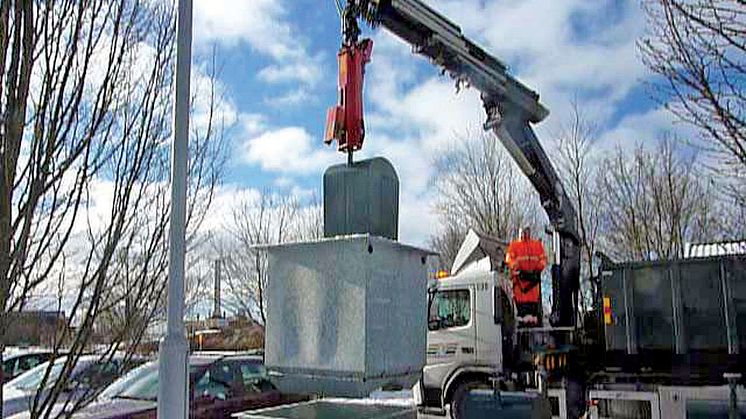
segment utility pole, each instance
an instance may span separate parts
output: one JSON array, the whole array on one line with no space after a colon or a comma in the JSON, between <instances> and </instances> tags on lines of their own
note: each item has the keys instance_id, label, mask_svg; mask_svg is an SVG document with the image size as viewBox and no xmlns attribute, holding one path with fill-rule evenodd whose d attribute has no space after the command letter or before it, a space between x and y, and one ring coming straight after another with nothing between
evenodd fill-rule
<instances>
[{"instance_id":1,"label":"utility pole","mask_svg":"<svg viewBox=\"0 0 746 419\"><path fill-rule=\"evenodd\" d=\"M175 93L171 171L171 204L169 242L169 264L167 304L167 325L166 334L160 345L159 352L159 381L157 419L176 419L188 417L188 389L187 368L188 346L184 328L184 282L185 238L188 147L192 25L192 0L178 0Z\"/></svg>"},{"instance_id":2,"label":"utility pole","mask_svg":"<svg viewBox=\"0 0 746 419\"><path fill-rule=\"evenodd\" d=\"M213 311L212 316L214 319L218 319L222 318L221 301L221 260L217 258L214 262L214 282L213 305Z\"/></svg>"}]
</instances>

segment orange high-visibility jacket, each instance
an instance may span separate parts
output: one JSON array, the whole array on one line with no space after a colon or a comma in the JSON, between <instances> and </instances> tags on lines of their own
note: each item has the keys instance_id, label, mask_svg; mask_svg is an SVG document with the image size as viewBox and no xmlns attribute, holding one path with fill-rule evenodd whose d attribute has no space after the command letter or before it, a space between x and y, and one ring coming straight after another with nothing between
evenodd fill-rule
<instances>
[{"instance_id":1,"label":"orange high-visibility jacket","mask_svg":"<svg viewBox=\"0 0 746 419\"><path fill-rule=\"evenodd\" d=\"M538 284L532 284L526 281L522 280L518 277L519 272L536 272L540 273L544 268L546 264L546 258L543 246L540 241L530 239L528 240L516 240L511 242L507 249L505 257L505 262L510 270L513 283L514 300L518 303L538 303L540 299Z\"/></svg>"}]
</instances>

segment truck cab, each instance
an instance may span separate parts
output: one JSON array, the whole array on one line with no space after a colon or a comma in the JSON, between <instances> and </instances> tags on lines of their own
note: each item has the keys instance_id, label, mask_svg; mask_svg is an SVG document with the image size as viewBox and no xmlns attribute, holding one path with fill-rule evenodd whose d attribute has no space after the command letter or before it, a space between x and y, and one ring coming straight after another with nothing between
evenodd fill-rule
<instances>
[{"instance_id":1,"label":"truck cab","mask_svg":"<svg viewBox=\"0 0 746 419\"><path fill-rule=\"evenodd\" d=\"M513 355L516 336L515 307L512 301L509 280L500 267L503 253L495 250L504 248L503 244L495 241L491 249L484 241L489 239L471 231L454 262L454 275L431 280L428 285L428 305L427 362L415 393L421 406L441 409L451 403L462 392L477 388L492 388L495 383L508 373L505 367Z\"/></svg>"}]
</instances>

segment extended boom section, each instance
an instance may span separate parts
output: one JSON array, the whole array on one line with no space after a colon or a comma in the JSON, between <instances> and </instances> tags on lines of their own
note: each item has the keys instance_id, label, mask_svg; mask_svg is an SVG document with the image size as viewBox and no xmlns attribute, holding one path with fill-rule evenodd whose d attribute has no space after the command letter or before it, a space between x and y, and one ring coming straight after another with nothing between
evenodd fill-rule
<instances>
[{"instance_id":1,"label":"extended boom section","mask_svg":"<svg viewBox=\"0 0 746 419\"><path fill-rule=\"evenodd\" d=\"M531 124L540 122L548 115L548 111L539 101L539 95L508 74L506 66L463 35L461 28L419 0L350 0L366 21L373 26L382 26L412 45L415 53L425 56L456 80L458 85L468 85L479 90L487 115L485 129L493 130L539 194L541 202L558 237L557 255L552 272L554 296L553 323L559 326L570 326L574 324L574 311L576 295L579 285L579 242L576 223L577 216L557 174L533 131Z\"/></svg>"}]
</instances>

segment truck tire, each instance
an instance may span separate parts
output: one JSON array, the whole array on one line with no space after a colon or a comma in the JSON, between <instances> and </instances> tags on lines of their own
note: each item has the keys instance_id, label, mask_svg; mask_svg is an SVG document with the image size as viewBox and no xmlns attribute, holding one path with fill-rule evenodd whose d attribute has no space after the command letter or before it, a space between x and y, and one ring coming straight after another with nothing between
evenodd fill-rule
<instances>
[{"instance_id":1,"label":"truck tire","mask_svg":"<svg viewBox=\"0 0 746 419\"><path fill-rule=\"evenodd\" d=\"M450 413L452 419L467 419L465 412L465 405L466 397L471 390L478 389L491 389L490 385L482 381L466 381L459 384L454 391L450 404Z\"/></svg>"}]
</instances>

